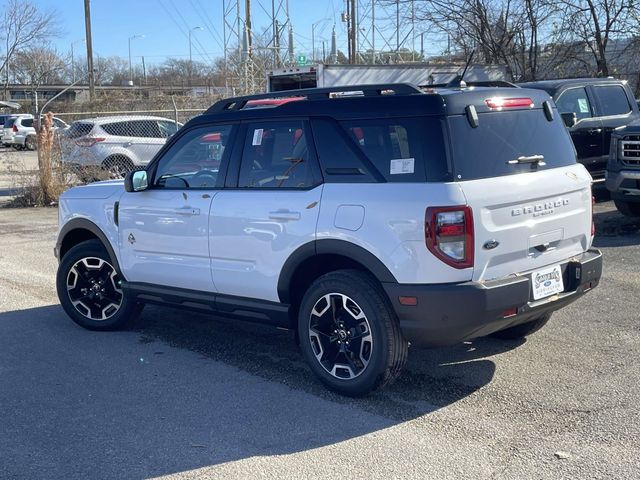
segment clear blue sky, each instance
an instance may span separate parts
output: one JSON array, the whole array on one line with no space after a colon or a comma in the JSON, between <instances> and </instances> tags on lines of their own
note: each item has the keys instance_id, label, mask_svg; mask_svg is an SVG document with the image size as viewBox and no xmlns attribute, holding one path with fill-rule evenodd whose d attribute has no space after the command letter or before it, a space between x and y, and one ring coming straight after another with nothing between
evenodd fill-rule
<instances>
[{"instance_id":1,"label":"clear blue sky","mask_svg":"<svg viewBox=\"0 0 640 480\"><path fill-rule=\"evenodd\" d=\"M188 28L202 26L203 30L193 32L193 59L208 62L222 55L222 35L223 29L222 0L91 0L94 55L108 56L117 55L127 58L128 54L128 37L139 34L146 36L132 41L132 55L136 64L143 54L148 65L160 63L167 57L189 58ZM335 20L339 51L347 52L345 24L341 22L340 14L345 8L344 0L289 0L290 15L294 29L295 53L311 55L311 24L315 23L316 52L321 53L322 41L326 42L327 52L330 47L331 30ZM60 53L69 53L71 42L76 42L74 48L77 53L85 51L84 43L75 41L85 39L83 0L31 0L41 8L56 11L62 31L62 36L51 41ZM382 35L387 35L388 45L395 44L393 24L395 16L395 7L384 7L380 2L376 8L376 16L380 33L376 42L376 51L386 47ZM268 17L264 10L271 11L271 0L252 0L254 31L262 32L269 27ZM430 43L425 36L425 54L434 54L442 52L442 45ZM417 40L414 46L419 50L419 33L424 27L416 23ZM370 35L370 25L362 24L364 35ZM406 34L409 23L404 20L402 37ZM383 24L385 15L391 23ZM244 0L239 2L243 11Z\"/></svg>"},{"instance_id":2,"label":"clear blue sky","mask_svg":"<svg viewBox=\"0 0 640 480\"><path fill-rule=\"evenodd\" d=\"M132 55L137 58L144 54L147 63L158 63L167 57L177 57L188 58L189 46L187 32L190 27L202 26L203 30L193 32L193 59L207 62L213 58L222 56L222 0L91 0L94 55L109 56L116 55L128 57L128 37L142 33L146 37L132 40ZM340 20L340 12L343 7L343 0L289 0L289 8L295 35L296 53L308 54L311 49L311 23L321 21L315 28L317 52L321 49L324 39L328 50L335 11L336 29L339 40L339 48L346 51L345 34L344 27ZM71 42L83 39L85 35L83 0L66 0L62 3L49 0L31 0L42 9L57 11L63 36L51 42L62 53L69 53ZM261 32L269 25L268 18L263 9L271 10L271 0L253 0L253 28ZM76 52L85 52L84 43L76 42L74 48Z\"/></svg>"}]
</instances>

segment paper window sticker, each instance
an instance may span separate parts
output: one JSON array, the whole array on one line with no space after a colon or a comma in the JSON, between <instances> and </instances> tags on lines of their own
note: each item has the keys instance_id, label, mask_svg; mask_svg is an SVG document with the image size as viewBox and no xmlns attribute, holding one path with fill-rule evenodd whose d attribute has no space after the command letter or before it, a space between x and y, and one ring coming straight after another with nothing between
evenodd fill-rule
<instances>
[{"instance_id":1,"label":"paper window sticker","mask_svg":"<svg viewBox=\"0 0 640 480\"><path fill-rule=\"evenodd\" d=\"M588 104L586 99L582 98L580 99L578 99L578 104L580 112L581 113L589 113L589 109Z\"/></svg>"},{"instance_id":2,"label":"paper window sticker","mask_svg":"<svg viewBox=\"0 0 640 480\"><path fill-rule=\"evenodd\" d=\"M390 162L390 175L405 174L413 174L415 169L415 158L403 158L401 159L392 159Z\"/></svg>"},{"instance_id":3,"label":"paper window sticker","mask_svg":"<svg viewBox=\"0 0 640 480\"><path fill-rule=\"evenodd\" d=\"M255 129L253 135L252 145L255 146L259 146L262 144L263 134L263 129Z\"/></svg>"}]
</instances>

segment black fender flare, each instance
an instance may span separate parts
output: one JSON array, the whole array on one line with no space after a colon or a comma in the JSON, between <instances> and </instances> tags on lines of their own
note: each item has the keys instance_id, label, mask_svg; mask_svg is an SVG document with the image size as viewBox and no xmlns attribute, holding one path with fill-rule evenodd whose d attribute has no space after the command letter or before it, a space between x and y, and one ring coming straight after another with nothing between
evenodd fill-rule
<instances>
[{"instance_id":1,"label":"black fender flare","mask_svg":"<svg viewBox=\"0 0 640 480\"><path fill-rule=\"evenodd\" d=\"M119 264L118 259L110 241L101 229L93 222L85 218L75 218L64 224L59 233L56 243L55 251L60 261L62 244L67 235L73 231L78 230L86 230L90 232L98 238L104 246L108 253L117 272L121 274L121 270Z\"/></svg>"},{"instance_id":2,"label":"black fender flare","mask_svg":"<svg viewBox=\"0 0 640 480\"><path fill-rule=\"evenodd\" d=\"M292 253L282 267L278 281L277 290L280 301L284 303L290 303L289 287L291 280L297 269L301 264L310 258L317 255L331 254L343 256L355 261L371 272L380 282L384 282L397 283L397 280L385 264L377 257L369 251L362 247L353 243L344 240L330 239L322 239L309 242L301 246Z\"/></svg>"}]
</instances>

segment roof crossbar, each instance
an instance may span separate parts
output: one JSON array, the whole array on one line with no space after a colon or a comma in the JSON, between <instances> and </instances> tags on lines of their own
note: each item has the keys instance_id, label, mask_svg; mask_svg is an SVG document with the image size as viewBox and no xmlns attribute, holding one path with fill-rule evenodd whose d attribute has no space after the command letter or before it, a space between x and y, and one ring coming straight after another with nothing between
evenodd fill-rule
<instances>
[{"instance_id":1,"label":"roof crossbar","mask_svg":"<svg viewBox=\"0 0 640 480\"><path fill-rule=\"evenodd\" d=\"M377 96L389 94L385 92L393 92L394 95L409 95L419 93L423 93L418 87L407 83L395 83L391 84L381 84L361 85L341 86L324 88L298 89L235 97L223 99L212 105L205 113L209 114L225 111L234 111L241 110L248 102L253 100L286 98L297 97L304 97L309 100L321 100L331 98L331 94L350 92L361 92L365 96Z\"/></svg>"}]
</instances>

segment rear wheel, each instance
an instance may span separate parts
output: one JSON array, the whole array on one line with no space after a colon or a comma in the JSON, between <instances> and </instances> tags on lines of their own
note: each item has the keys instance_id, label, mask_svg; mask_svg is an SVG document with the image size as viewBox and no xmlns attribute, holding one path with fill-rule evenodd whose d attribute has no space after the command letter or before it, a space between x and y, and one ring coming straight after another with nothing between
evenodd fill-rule
<instances>
[{"instance_id":1,"label":"rear wheel","mask_svg":"<svg viewBox=\"0 0 640 480\"><path fill-rule=\"evenodd\" d=\"M89 240L72 247L61 260L57 274L56 284L58 296L62 307L75 323L90 330L112 330L120 328L140 313L141 308L136 302L129 298L120 285L121 279L113 264L108 253L102 244L97 240Z\"/></svg>"},{"instance_id":2,"label":"rear wheel","mask_svg":"<svg viewBox=\"0 0 640 480\"><path fill-rule=\"evenodd\" d=\"M640 217L640 203L621 201L623 200L614 200L615 205L618 210L621 213L626 216L633 217Z\"/></svg>"},{"instance_id":3,"label":"rear wheel","mask_svg":"<svg viewBox=\"0 0 640 480\"><path fill-rule=\"evenodd\" d=\"M134 170L134 166L131 160L127 157L118 155L106 159L103 164L104 168L108 171L113 178L123 178L129 172Z\"/></svg>"},{"instance_id":4,"label":"rear wheel","mask_svg":"<svg viewBox=\"0 0 640 480\"><path fill-rule=\"evenodd\" d=\"M551 312L540 317L528 322L496 332L490 335L492 337L501 339L512 340L521 339L538 331L551 319Z\"/></svg>"},{"instance_id":5,"label":"rear wheel","mask_svg":"<svg viewBox=\"0 0 640 480\"><path fill-rule=\"evenodd\" d=\"M35 136L28 136L25 141L25 145L27 150L33 151L37 149L37 141Z\"/></svg>"},{"instance_id":6,"label":"rear wheel","mask_svg":"<svg viewBox=\"0 0 640 480\"><path fill-rule=\"evenodd\" d=\"M408 344L402 337L396 316L379 284L368 274L355 270L342 270L327 274L317 279L306 292L301 304L298 323L298 331L302 352L312 371L330 389L347 396L361 396L390 383L398 377L406 361Z\"/></svg>"}]
</instances>

